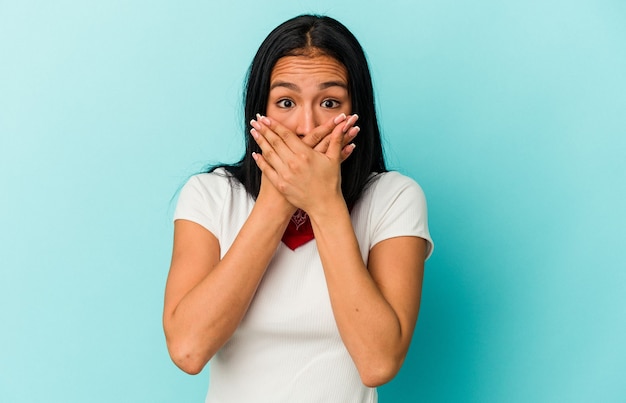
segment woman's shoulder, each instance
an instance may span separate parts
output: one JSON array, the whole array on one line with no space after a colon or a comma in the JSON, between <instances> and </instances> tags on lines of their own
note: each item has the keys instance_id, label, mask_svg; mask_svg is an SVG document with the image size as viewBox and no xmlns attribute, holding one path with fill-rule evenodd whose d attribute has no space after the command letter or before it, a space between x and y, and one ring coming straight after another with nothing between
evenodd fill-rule
<instances>
[{"instance_id":1,"label":"woman's shoulder","mask_svg":"<svg viewBox=\"0 0 626 403\"><path fill-rule=\"evenodd\" d=\"M425 193L419 184L412 178L396 171L389 171L376 174L371 178L369 186L366 189L362 197L362 203L369 206L375 211L385 211L390 208L395 209L417 208L425 215L427 203Z\"/></svg>"},{"instance_id":2,"label":"woman's shoulder","mask_svg":"<svg viewBox=\"0 0 626 403\"><path fill-rule=\"evenodd\" d=\"M225 169L220 167L210 172L199 173L190 176L182 188L179 197L183 199L191 198L218 201L223 199L233 192L237 192L240 188L244 193L245 190L238 180Z\"/></svg>"},{"instance_id":3,"label":"woman's shoulder","mask_svg":"<svg viewBox=\"0 0 626 403\"><path fill-rule=\"evenodd\" d=\"M428 217L426 197L420 185L413 179L396 171L390 171L374 175L370 187L364 196L363 206L368 209L368 215L373 223L372 227L376 229L371 239L372 244L391 237L406 235L422 237L428 241L428 257L432 251L433 245L428 228Z\"/></svg>"},{"instance_id":4,"label":"woman's shoulder","mask_svg":"<svg viewBox=\"0 0 626 403\"><path fill-rule=\"evenodd\" d=\"M235 178L224 168L220 167L209 172L205 172L199 173L193 175L188 179L187 183L198 183L204 185L216 185L222 183L227 183Z\"/></svg>"},{"instance_id":5,"label":"woman's shoulder","mask_svg":"<svg viewBox=\"0 0 626 403\"><path fill-rule=\"evenodd\" d=\"M224 167L219 167L209 172L205 172L192 175L187 181L184 186L184 188L189 188L187 187L195 188L204 192L219 192L228 189L237 189L241 183L229 172Z\"/></svg>"},{"instance_id":6,"label":"woman's shoulder","mask_svg":"<svg viewBox=\"0 0 626 403\"><path fill-rule=\"evenodd\" d=\"M218 168L210 172L195 174L189 178L180 191L174 215L174 220L179 219L184 219L196 222L202 225L214 234L218 233L219 225L224 207L232 205L231 200L247 200L247 195L245 190L241 184L224 168Z\"/></svg>"},{"instance_id":7,"label":"woman's shoulder","mask_svg":"<svg viewBox=\"0 0 626 403\"><path fill-rule=\"evenodd\" d=\"M423 191L420 185L412 178L396 171L386 171L388 172L377 173L373 174L369 187L374 194L388 194L407 190L415 192L423 195Z\"/></svg>"}]
</instances>

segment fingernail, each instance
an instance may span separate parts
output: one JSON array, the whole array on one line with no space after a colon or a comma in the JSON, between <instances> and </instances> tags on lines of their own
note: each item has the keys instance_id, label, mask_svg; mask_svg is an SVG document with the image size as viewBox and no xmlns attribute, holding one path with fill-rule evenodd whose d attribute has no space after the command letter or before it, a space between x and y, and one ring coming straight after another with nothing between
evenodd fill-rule
<instances>
[{"instance_id":1,"label":"fingernail","mask_svg":"<svg viewBox=\"0 0 626 403\"><path fill-rule=\"evenodd\" d=\"M255 161L258 159L258 154L256 152L252 152L252 156Z\"/></svg>"},{"instance_id":2,"label":"fingernail","mask_svg":"<svg viewBox=\"0 0 626 403\"><path fill-rule=\"evenodd\" d=\"M345 133L349 130L350 126L354 124L357 120L358 119L358 115L355 114L355 115L350 116L350 117L344 126L343 131Z\"/></svg>"},{"instance_id":3,"label":"fingernail","mask_svg":"<svg viewBox=\"0 0 626 403\"><path fill-rule=\"evenodd\" d=\"M258 112L256 115L256 120L260 120L261 118L261 116Z\"/></svg>"},{"instance_id":4,"label":"fingernail","mask_svg":"<svg viewBox=\"0 0 626 403\"><path fill-rule=\"evenodd\" d=\"M346 115L343 113L341 114L335 118L333 122L336 124L338 124L340 123L346 119Z\"/></svg>"},{"instance_id":5,"label":"fingernail","mask_svg":"<svg viewBox=\"0 0 626 403\"><path fill-rule=\"evenodd\" d=\"M253 118L250 122L250 125L254 128L258 130L262 129L261 128L260 124L255 120Z\"/></svg>"},{"instance_id":6,"label":"fingernail","mask_svg":"<svg viewBox=\"0 0 626 403\"><path fill-rule=\"evenodd\" d=\"M254 128L250 130L251 135L256 139L258 138L259 134L255 128Z\"/></svg>"},{"instance_id":7,"label":"fingernail","mask_svg":"<svg viewBox=\"0 0 626 403\"><path fill-rule=\"evenodd\" d=\"M264 124L268 126L271 125L271 120L265 116L261 116L260 119L260 121Z\"/></svg>"}]
</instances>

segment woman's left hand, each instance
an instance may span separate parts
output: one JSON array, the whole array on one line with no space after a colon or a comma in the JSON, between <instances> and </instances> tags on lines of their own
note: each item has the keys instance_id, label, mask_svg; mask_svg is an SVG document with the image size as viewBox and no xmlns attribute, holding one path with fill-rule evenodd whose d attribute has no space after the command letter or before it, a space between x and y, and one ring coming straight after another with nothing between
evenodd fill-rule
<instances>
[{"instance_id":1,"label":"woman's left hand","mask_svg":"<svg viewBox=\"0 0 626 403\"><path fill-rule=\"evenodd\" d=\"M371 248L365 264L347 207L341 193L341 174L340 170L343 133L342 124L338 124L328 135L328 149L322 152L311 148L306 137L302 139L279 125L274 119L260 118L252 122L253 128L252 134L263 152L253 156L266 179L295 207L301 208L310 216L317 248L322 265L334 316L341 338L354 362L365 385L375 387L386 383L396 375L406 356L418 315L424 264L427 245L424 239L413 236L400 236L382 240Z\"/></svg>"},{"instance_id":2,"label":"woman's left hand","mask_svg":"<svg viewBox=\"0 0 626 403\"><path fill-rule=\"evenodd\" d=\"M359 129L347 127L351 122L341 123L345 121L345 116L340 115L331 123L327 122L324 126L332 130L327 136L322 130L313 141L321 144L320 148L327 148L324 152L313 149L295 134L290 131L273 119L265 117L259 117L251 122L253 128L250 132L262 151L262 154L253 154L256 163L266 177L283 196L292 204L310 214L314 214L315 208L319 208L332 199L343 200L341 192L341 179L340 166L342 161L349 156L355 146L349 145L344 147L343 142L347 133L356 135ZM328 138L328 147L325 146L324 138Z\"/></svg>"}]
</instances>

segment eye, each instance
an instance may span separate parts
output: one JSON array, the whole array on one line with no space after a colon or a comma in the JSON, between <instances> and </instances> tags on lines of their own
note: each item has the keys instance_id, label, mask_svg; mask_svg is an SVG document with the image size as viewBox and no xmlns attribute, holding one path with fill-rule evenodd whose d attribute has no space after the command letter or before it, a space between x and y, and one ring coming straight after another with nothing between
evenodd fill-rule
<instances>
[{"instance_id":1,"label":"eye","mask_svg":"<svg viewBox=\"0 0 626 403\"><path fill-rule=\"evenodd\" d=\"M294 106L294 102L292 100L288 99L281 99L276 103L279 108L283 108L288 109L286 108L291 108Z\"/></svg>"},{"instance_id":2,"label":"eye","mask_svg":"<svg viewBox=\"0 0 626 403\"><path fill-rule=\"evenodd\" d=\"M340 106L340 102L336 100L332 99L326 99L322 101L321 106L325 108L330 108L328 109L336 108Z\"/></svg>"}]
</instances>

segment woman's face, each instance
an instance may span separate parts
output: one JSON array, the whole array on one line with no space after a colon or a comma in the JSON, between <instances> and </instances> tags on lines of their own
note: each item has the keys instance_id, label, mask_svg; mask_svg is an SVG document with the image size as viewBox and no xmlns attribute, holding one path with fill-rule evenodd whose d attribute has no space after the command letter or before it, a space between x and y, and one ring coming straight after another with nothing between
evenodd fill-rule
<instances>
[{"instance_id":1,"label":"woman's face","mask_svg":"<svg viewBox=\"0 0 626 403\"><path fill-rule=\"evenodd\" d=\"M342 113L349 115L351 111L351 99L348 89L348 76L345 67L334 58L320 55L312 57L308 56L287 56L279 59L273 68L270 79L270 89L267 109L266 113L268 117L275 119L292 131L302 137L318 126Z\"/></svg>"}]
</instances>

